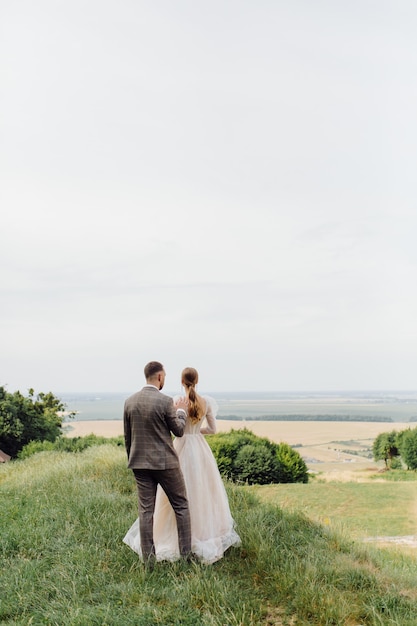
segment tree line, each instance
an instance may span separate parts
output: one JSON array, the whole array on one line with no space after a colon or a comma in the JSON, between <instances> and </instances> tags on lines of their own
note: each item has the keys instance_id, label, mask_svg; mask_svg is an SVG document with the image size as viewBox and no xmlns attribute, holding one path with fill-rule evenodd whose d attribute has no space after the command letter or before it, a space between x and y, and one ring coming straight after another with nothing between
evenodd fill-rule
<instances>
[{"instance_id":1,"label":"tree line","mask_svg":"<svg viewBox=\"0 0 417 626\"><path fill-rule=\"evenodd\" d=\"M233 421L326 421L349 422L388 422L392 423L394 421L391 417L376 415L352 415L348 414L344 415L328 414L271 414L252 416L245 416L232 414L230 415L223 415L218 419Z\"/></svg>"}]
</instances>

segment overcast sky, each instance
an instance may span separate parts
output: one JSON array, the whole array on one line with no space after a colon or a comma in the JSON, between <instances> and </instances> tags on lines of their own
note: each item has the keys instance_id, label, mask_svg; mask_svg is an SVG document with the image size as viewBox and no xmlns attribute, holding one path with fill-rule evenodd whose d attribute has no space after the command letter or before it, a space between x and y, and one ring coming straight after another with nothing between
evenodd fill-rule
<instances>
[{"instance_id":1,"label":"overcast sky","mask_svg":"<svg viewBox=\"0 0 417 626\"><path fill-rule=\"evenodd\" d=\"M190 364L200 371L200 391L382 390L417 389L417 213L416 190L417 140L417 3L413 0L173 0L2 0L0 7L0 129L1 175L0 318L1 322L0 383L10 391L132 391L143 385L143 367L148 360L162 360L167 370L166 389L178 391L181 368Z\"/></svg>"}]
</instances>

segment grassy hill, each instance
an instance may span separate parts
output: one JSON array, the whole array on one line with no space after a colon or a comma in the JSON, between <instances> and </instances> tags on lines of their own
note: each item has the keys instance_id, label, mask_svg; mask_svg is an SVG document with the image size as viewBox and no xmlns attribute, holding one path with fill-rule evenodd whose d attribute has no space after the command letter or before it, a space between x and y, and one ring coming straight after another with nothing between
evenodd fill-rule
<instances>
[{"instance_id":1,"label":"grassy hill","mask_svg":"<svg viewBox=\"0 0 417 626\"><path fill-rule=\"evenodd\" d=\"M135 554L122 543L122 538L136 516L137 503L133 474L127 469L124 450L111 444L91 448L81 453L43 452L21 461L0 466L1 531L0 554L0 622L7 626L39 625L104 626L177 626L333 625L338 626L381 625L416 626L417 594L415 583L415 560L411 557L372 548L309 517L307 505L303 513L292 512L260 497L247 488L227 485L232 510L243 545L228 551L224 559L211 566L159 563L153 572L145 573ZM319 484L303 485L314 490Z\"/></svg>"},{"instance_id":2,"label":"grassy hill","mask_svg":"<svg viewBox=\"0 0 417 626\"><path fill-rule=\"evenodd\" d=\"M310 519L339 530L358 540L374 538L380 536L398 536L417 535L417 482L413 481L390 482L386 481L374 482L361 483L353 482L327 482L309 483L308 485L294 484L251 486L246 489L264 502L282 507L289 511L304 512ZM408 475L415 477L414 473L408 471Z\"/></svg>"}]
</instances>

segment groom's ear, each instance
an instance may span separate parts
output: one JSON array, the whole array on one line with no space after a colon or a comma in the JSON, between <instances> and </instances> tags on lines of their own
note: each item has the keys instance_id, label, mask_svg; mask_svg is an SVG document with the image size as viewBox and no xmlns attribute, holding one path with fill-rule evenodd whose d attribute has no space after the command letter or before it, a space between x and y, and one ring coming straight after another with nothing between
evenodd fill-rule
<instances>
[{"instance_id":1,"label":"groom's ear","mask_svg":"<svg viewBox=\"0 0 417 626\"><path fill-rule=\"evenodd\" d=\"M165 375L163 371L159 371L161 372L158 372L157 378L159 385L159 389L161 389L163 388Z\"/></svg>"}]
</instances>

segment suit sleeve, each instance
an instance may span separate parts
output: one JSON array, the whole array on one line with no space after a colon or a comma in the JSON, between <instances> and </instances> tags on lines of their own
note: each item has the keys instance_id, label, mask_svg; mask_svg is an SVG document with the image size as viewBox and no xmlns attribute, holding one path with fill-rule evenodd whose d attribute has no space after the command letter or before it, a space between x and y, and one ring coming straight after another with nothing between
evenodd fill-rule
<instances>
[{"instance_id":1,"label":"suit sleeve","mask_svg":"<svg viewBox=\"0 0 417 626\"><path fill-rule=\"evenodd\" d=\"M131 446L131 435L130 416L125 406L124 411L123 419L124 425L124 434L125 446L128 458L129 458Z\"/></svg>"},{"instance_id":2,"label":"suit sleeve","mask_svg":"<svg viewBox=\"0 0 417 626\"><path fill-rule=\"evenodd\" d=\"M168 426L170 430L174 435L178 437L182 437L184 433L185 426L186 420L186 412L182 409L175 409L172 398L168 400L167 408L166 421Z\"/></svg>"}]
</instances>

